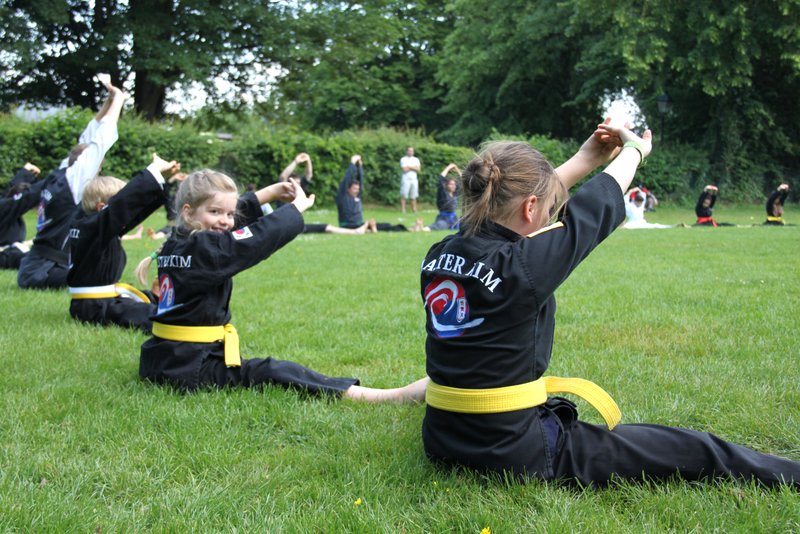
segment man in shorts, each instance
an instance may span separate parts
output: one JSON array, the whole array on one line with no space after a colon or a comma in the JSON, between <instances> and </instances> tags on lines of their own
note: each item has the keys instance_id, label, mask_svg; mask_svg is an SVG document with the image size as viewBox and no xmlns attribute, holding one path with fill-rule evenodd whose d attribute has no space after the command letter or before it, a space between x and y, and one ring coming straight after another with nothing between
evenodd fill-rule
<instances>
[{"instance_id":1,"label":"man in shorts","mask_svg":"<svg viewBox=\"0 0 800 534\"><path fill-rule=\"evenodd\" d=\"M405 214L406 208L406 199L411 198L411 203L412 211L416 213L417 209L418 185L418 179L417 174L421 169L420 160L414 156L414 147L408 147L406 154L400 161L402 172L400 194L401 211Z\"/></svg>"}]
</instances>

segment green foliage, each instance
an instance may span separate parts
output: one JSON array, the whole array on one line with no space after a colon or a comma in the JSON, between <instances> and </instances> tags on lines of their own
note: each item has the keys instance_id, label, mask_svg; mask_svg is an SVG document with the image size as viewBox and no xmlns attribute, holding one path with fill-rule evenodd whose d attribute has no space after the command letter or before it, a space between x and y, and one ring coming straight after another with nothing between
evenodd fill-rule
<instances>
[{"instance_id":1,"label":"green foliage","mask_svg":"<svg viewBox=\"0 0 800 534\"><path fill-rule=\"evenodd\" d=\"M117 85L126 82L134 93L136 110L149 119L162 116L167 89L178 83L198 82L216 97L215 79L223 78L241 90L251 90L260 83L252 78L258 61L269 64L272 39L277 39L278 6L269 1L233 0L220 3L213 0L190 0L178 2L166 2L162 0L97 0L91 3L80 0L50 0L46 2L24 2L5 0L0 3L0 43L3 47L0 63L6 76L0 82L0 103L6 104L29 100L35 104L47 104L94 107L101 90L92 77L99 72L109 72Z\"/></svg>"},{"instance_id":2,"label":"green foliage","mask_svg":"<svg viewBox=\"0 0 800 534\"><path fill-rule=\"evenodd\" d=\"M314 132L388 126L401 127L411 125L431 132L443 129L449 122L447 115L440 113L443 89L434 79L441 43L449 30L452 18L445 10L444 0L428 0L411 3L394 0L372 0L350 5L329 1L303 4L286 22L290 41L282 50L281 65L285 69L272 95L272 106L277 108L280 116Z\"/></svg>"}]
</instances>

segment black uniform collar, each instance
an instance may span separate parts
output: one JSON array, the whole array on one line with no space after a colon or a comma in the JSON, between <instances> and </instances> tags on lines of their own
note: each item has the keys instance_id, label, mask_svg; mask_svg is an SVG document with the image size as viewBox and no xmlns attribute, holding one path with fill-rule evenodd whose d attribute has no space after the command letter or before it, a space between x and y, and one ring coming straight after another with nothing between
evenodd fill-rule
<instances>
[{"instance_id":1,"label":"black uniform collar","mask_svg":"<svg viewBox=\"0 0 800 534\"><path fill-rule=\"evenodd\" d=\"M499 238L514 242L523 238L523 236L512 230L491 220L488 220L482 224L477 233L477 236L497 239Z\"/></svg>"}]
</instances>

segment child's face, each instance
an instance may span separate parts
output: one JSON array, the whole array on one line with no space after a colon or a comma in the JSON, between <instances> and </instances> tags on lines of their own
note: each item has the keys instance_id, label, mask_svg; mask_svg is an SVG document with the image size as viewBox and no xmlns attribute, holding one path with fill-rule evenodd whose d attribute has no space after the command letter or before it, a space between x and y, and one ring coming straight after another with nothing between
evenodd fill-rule
<instances>
[{"instance_id":1,"label":"child's face","mask_svg":"<svg viewBox=\"0 0 800 534\"><path fill-rule=\"evenodd\" d=\"M353 182L348 189L350 195L354 198L355 198L359 195L360 189L360 184L356 182Z\"/></svg>"},{"instance_id":2,"label":"child's face","mask_svg":"<svg viewBox=\"0 0 800 534\"><path fill-rule=\"evenodd\" d=\"M221 191L193 210L187 205L184 205L185 218L189 221L199 224L203 230L208 230L216 232L224 232L233 229L234 223L234 219L238 197L237 193L232 192L222 193Z\"/></svg>"},{"instance_id":3,"label":"child's face","mask_svg":"<svg viewBox=\"0 0 800 534\"><path fill-rule=\"evenodd\" d=\"M457 185L455 180L449 180L446 185L446 188L449 193L455 193L457 188Z\"/></svg>"}]
</instances>

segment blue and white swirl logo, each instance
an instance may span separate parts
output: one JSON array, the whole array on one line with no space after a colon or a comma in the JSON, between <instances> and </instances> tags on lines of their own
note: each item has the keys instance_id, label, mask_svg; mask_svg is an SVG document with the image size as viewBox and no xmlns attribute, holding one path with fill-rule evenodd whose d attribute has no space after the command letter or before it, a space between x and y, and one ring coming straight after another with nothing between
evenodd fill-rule
<instances>
[{"instance_id":1,"label":"blue and white swirl logo","mask_svg":"<svg viewBox=\"0 0 800 534\"><path fill-rule=\"evenodd\" d=\"M160 292L157 315L167 311L175 307L175 290L171 278L166 274L162 274L159 279L159 288Z\"/></svg>"},{"instance_id":2,"label":"blue and white swirl logo","mask_svg":"<svg viewBox=\"0 0 800 534\"><path fill-rule=\"evenodd\" d=\"M425 306L429 311L433 327L439 337L444 338L461 336L465 330L482 324L485 319L479 318L470 321L468 304L463 286L456 281L446 277L438 277L428 284L424 290Z\"/></svg>"}]
</instances>

